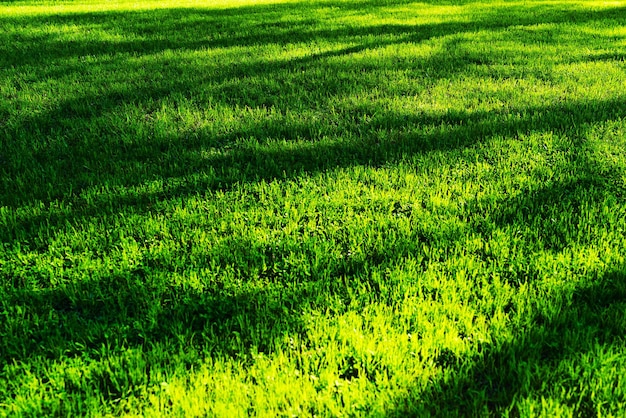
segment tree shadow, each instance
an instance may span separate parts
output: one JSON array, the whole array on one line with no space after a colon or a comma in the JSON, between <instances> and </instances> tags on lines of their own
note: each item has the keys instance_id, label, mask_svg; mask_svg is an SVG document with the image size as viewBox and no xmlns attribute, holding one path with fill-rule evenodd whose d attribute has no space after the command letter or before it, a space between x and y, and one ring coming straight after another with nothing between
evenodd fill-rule
<instances>
[{"instance_id":1,"label":"tree shadow","mask_svg":"<svg viewBox=\"0 0 626 418\"><path fill-rule=\"evenodd\" d=\"M609 392L596 392L592 387L595 380L603 380L601 368L623 367L623 361L618 356L624 353L624 333L626 329L626 266L619 262L605 267L601 273L581 271L563 282L553 295L526 301L533 307L520 313L515 303L505 307L505 314L516 321L512 337L490 342L476 342L472 355L459 356L444 347L434 361L442 372L439 379L424 387L416 388L412 395L397 400L397 407L389 416L523 416L529 413L525 408L524 401L540 403L545 399L562 399L576 416L596 416L614 410L614 401L623 401L616 383ZM587 233L593 223L599 223L611 231L620 217L613 218L608 214L621 213L626 196L626 185L611 176L590 157L589 144L582 142L574 148L568 164L576 175L571 179L548 184L537 190L523 191L518 195L500 202L493 209L477 201L468 203L478 223L471 224L475 231L486 238L496 231L515 226L517 237L524 242L533 243L536 253L559 255L575 249L596 247L602 238ZM550 274L536 270L537 262L532 254L528 255L528 265L519 270L512 269L501 256L482 251L478 255L487 265L500 266L495 271L504 282L516 289L541 286L539 282L550 279ZM607 355L594 363L596 355ZM618 249L618 259L625 255Z\"/></svg>"},{"instance_id":2,"label":"tree shadow","mask_svg":"<svg viewBox=\"0 0 626 418\"><path fill-rule=\"evenodd\" d=\"M176 274L156 258L146 258L137 266L77 281L68 279L67 285L36 290L22 279L39 280L33 272L14 279L0 302L0 310L20 319L21 329L13 329L8 321L0 346L4 362L25 362L38 357L54 359L87 356L96 360L103 355L101 347L142 348L152 364L167 364L173 352L192 365L201 357L249 359L239 357L248 352L273 353L285 336L304 333L302 311L319 309L340 314L350 302L349 277L367 280L366 268L393 264L420 247L427 237L414 236L390 246L385 254L365 253L363 260L328 259L324 276L316 275L317 268L310 266L314 276L289 276L289 268L281 255L304 251L301 247L275 249L267 245L233 239L226 248L214 250L248 261L259 285L236 288L229 279L209 278L197 288L177 284L165 276ZM412 398L398 400L398 409L391 414L476 415L504 412L523 397L546 393L544 377L561 362L589 352L598 344L612 348L619 343L624 331L623 307L626 302L626 271L615 265L609 274L576 287L570 298L564 289L561 307L551 306L551 313L534 312L530 327L522 330L513 340L484 344L473 358L458 358L444 350L436 359L446 377L426 387ZM315 152L281 149L255 162L249 170L237 169L232 181L257 181L274 177L301 160L303 165L292 170L320 171L355 162L338 160L339 156L350 155L362 164L383 164L420 151L454 149L489 140L494 123L499 133L511 135L550 131L571 132L571 126L581 127L621 113L625 103L599 102L535 109L520 120L505 122L486 114L448 115L447 122L456 128L417 141L412 135L393 145L355 144ZM578 174L571 182L556 183L539 190L525 192L481 212L479 202L469 202L476 219L492 219L491 229L481 224L469 225L479 236L488 237L494 230L515 224L526 226L525 231L540 230L543 235L541 250L560 253L572 245L593 245L593 238L578 234L586 221L577 207L594 207L608 194L623 202L620 187L604 176L588 157L584 143L572 152L572 167ZM94 382L110 400L121 398L135 383L113 381L104 374L95 376ZM503 271L502 278L514 287L537 280L532 273ZM596 400L581 392L581 404L575 407L583 414L594 411ZM221 162L225 165L255 161L256 149ZM195 265L195 269L224 272L235 263L226 259L219 265ZM32 219L22 227L35 237L43 219ZM80 216L97 216L103 209L99 205L79 211ZM385 118L385 124L405 123L407 115ZM484 262L494 264L500 262L483 253ZM551 220L567 211L573 218ZM62 224L67 218L47 221ZM566 115L572 125L563 125ZM384 121L371 120L373 126ZM177 195L188 193L178 189Z\"/></svg>"},{"instance_id":3,"label":"tree shadow","mask_svg":"<svg viewBox=\"0 0 626 418\"><path fill-rule=\"evenodd\" d=\"M585 58L585 61L594 62L626 62L626 53L600 53L598 54L592 54Z\"/></svg>"},{"instance_id":4,"label":"tree shadow","mask_svg":"<svg viewBox=\"0 0 626 418\"><path fill-rule=\"evenodd\" d=\"M134 73L165 73L165 82L150 81L146 87L112 89L105 94L87 94L61 100L50 110L2 126L5 141L34 137L46 143L30 153L31 160L52 182L53 194L33 189L34 174L22 184L9 184L23 168L18 159L0 155L3 166L2 202L12 210L41 200L45 205L62 198L75 203L69 211L48 211L42 215L19 214L13 224L0 226L0 236L4 242L31 245L48 229L128 208L146 214L155 201L193 195L206 190L227 190L237 184L288 178L358 165L375 166L398 162L415 154L468 148L489 141L495 135L516 136L536 132L572 133L589 125L626 115L626 103L622 100L551 104L492 112L450 111L444 114L386 111L380 116L376 103L343 109L346 124L324 126L321 134L313 123L268 118L218 134L202 127L185 132L158 132L151 123L128 124L122 134L105 128L106 116L128 104L143 104L147 117L157 111L160 100L177 96L193 100L193 93L203 94L227 106L290 107L280 86L251 99L243 84L227 85L230 80L312 69L327 58L342 57L396 43L415 42L482 30L502 30L514 25L588 21L619 18L624 8L595 12L574 11L505 17L495 13L466 23L453 22L420 26L386 25L328 30L310 30L310 21L257 28L254 13L298 14L313 6L300 3L289 6L258 6L220 11L180 10L48 16L30 21L30 25L60 24L115 30L121 35L132 33L135 39L127 42L83 41L66 44L60 37L28 38L26 49L18 53L0 36L2 63L9 66L34 66L51 78L81 71L73 63L63 67L62 60L92 55L111 55L108 70L122 65ZM285 333L302 333L301 312L308 308L333 307L329 300L349 298L345 283L331 278L361 275L364 263L335 260L325 276L285 278L286 265L270 249L247 242L235 243L229 250L250 261L258 275L256 290L225 287L225 280L213 279L196 289L177 286L162 276L168 269L152 259L132 268L119 268L113 273L35 291L19 277L10 277L14 289L2 296L0 310L22 318L23 329L4 328L7 337L0 340L3 362L26 361L34 357L59 358L88 354L97 359L102 346L129 347L159 346L166 353L182 351L216 357L235 357L251 349L271 353ZM430 385L415 401L421 410L443 415L500 412L541 384L535 375L524 375L527 366L552 367L560 361L590 349L591 340L610 345L621 341L626 273L618 268L592 284L578 289L556 317L534 319L536 326L511 341L484 347L476 359L440 361L449 370L450 380ZM196 86L180 81L176 74L185 70L186 63L170 63L171 70L163 70L165 59L134 64L126 55L156 53L169 49L197 49L305 42L317 38L356 43L296 59L241 63L226 72L195 77ZM528 212L541 218L537 226L546 227L546 247L558 253L573 241L548 221L551 211L579 204L581 196L593 207L594 198L582 191L608 189L591 162L574 183L553 185L498 204L493 214L495 228L516 222ZM481 63L465 55L450 63L448 55L437 55L405 68L425 68L434 82ZM91 201L81 200L80 192L90 187L139 185L158 178L173 181L162 190L126 196L101 194ZM321 77L313 82L315 88L332 96L347 95L345 87ZM102 378L102 391L114 400L128 389ZM119 139L141 127L150 130L141 139L151 142L149 146ZM368 254L370 266L395 261L382 259L390 254ZM182 40L173 35L184 20L193 24ZM325 6L359 10L354 4L325 2ZM192 173L205 175L194 183L184 183L184 178ZM225 261L222 266L201 265L197 268L226 269L233 263ZM298 102L307 107L317 106L318 97ZM472 395L486 392L483 403L476 404ZM362 40L370 35L390 38L382 41ZM337 75L342 64L325 63ZM356 125L348 115L368 116ZM294 77L295 84L306 84L306 75ZM414 413L414 409L398 407L397 414ZM405 253L395 248L391 252L398 261ZM480 234L487 234L478 224L472 226ZM49 70L48 66L60 63L60 70ZM397 134L378 137L376 131ZM31 280L46 280L27 273ZM367 92L367 80L359 88ZM509 281L525 280L517 275ZM443 42L445 49L455 44Z\"/></svg>"},{"instance_id":5,"label":"tree shadow","mask_svg":"<svg viewBox=\"0 0 626 418\"><path fill-rule=\"evenodd\" d=\"M79 199L70 211L49 212L39 215L24 215L15 219L15 223L4 225L0 231L7 241L27 242L40 235L40 231L55 225L63 225L69 220L101 216L120 207L132 208L138 213L149 211L153 203L164 199L194 195L200 190L227 190L237 184L267 181L359 165L378 167L403 160L415 154L462 149L488 142L495 134L515 137L532 133L550 132L568 134L585 126L617 118L626 113L626 103L622 100L549 105L509 111L520 116L511 120L508 111L501 114L490 112L449 112L443 116L387 111L379 117L371 117L365 123L333 127L325 136L344 140L327 140L321 137L313 142L295 142L293 146L262 145L273 138L313 138L316 134L311 126L285 124L281 118L261 121L257 125L233 130L225 136L203 135L200 130L195 150L191 141L183 141L181 137L165 137L153 142L153 147L163 146L161 160L153 160L154 149L126 146L113 158L124 171L124 185L137 184L157 175L173 181L162 190L141 192L125 196L101 194L87 202ZM93 158L108 151L94 145L83 160L80 154L72 155L76 165L98 167ZM235 145L227 152L207 152L213 148L222 149L227 144L235 144L237 139L250 135L250 131L258 134L257 141ZM52 163L65 151L46 149L40 156L43 165ZM378 111L375 105L365 105L356 110L346 109L347 113L374 115ZM60 181L55 185L62 190L79 188L79 178L70 178L65 187ZM195 173L205 173L204 177L190 184L178 180ZM107 181L107 176L120 176L115 172L109 174L99 168L101 181ZM379 138L371 133L380 132L395 132L394 136ZM443 126L447 129L432 129Z\"/></svg>"},{"instance_id":6,"label":"tree shadow","mask_svg":"<svg viewBox=\"0 0 626 418\"><path fill-rule=\"evenodd\" d=\"M397 64L398 68L428 75L431 82L460 73L469 66L495 63L498 57L474 56L465 52L457 40L445 37L484 30L505 30L513 25L592 21L616 18L622 9L615 8L593 12L570 10L554 13L552 8L539 8L536 14L482 12L468 22L451 21L425 25L399 25L391 24L320 29L309 19L297 20L317 7L332 7L342 11L356 6L341 2L325 2L320 6L307 3L259 6L220 10L174 9L116 13L111 12L50 15L24 18L2 17L6 26L37 34L33 39L0 41L3 66L14 69L28 64L38 80L64 80L89 71L90 66L74 60L81 58L108 57L95 66L88 90L54 101L50 107L25 116L7 108L0 111L5 150L12 150L12 155L0 155L3 170L0 198L4 205L14 208L39 201L47 203L81 193L86 188L117 184L132 186L156 179L179 178L190 172L184 169L165 169L160 155L148 152L148 148L160 150L167 160L182 158L178 167L187 167L187 160L205 149L226 150L254 133L261 142L271 139L308 140L315 146L314 126L278 126L284 121L261 123L248 131L217 135L199 129L178 137L173 133L158 133L153 118L163 100L210 102L232 107L271 108L284 113L294 108L323 109L330 99L375 88L381 80L359 76L358 86L345 85L338 77L322 77L314 72L319 68L354 79L354 73L378 70L380 65L364 61L352 67L327 58L352 56L360 52L400 43L418 43L432 39L443 39L440 51L427 58ZM235 46L284 45L322 39L342 46L296 58L268 60L242 60L227 68L216 65L199 68L197 62L173 57L145 58L171 49L195 51ZM95 32L94 36L68 40L63 33L49 34L43 29L52 25L74 28L80 33ZM119 112L128 104L144 109L143 120L120 121ZM280 28L258 23L265 14L289 18L276 23ZM421 120L409 115L409 122L425 125L434 121L427 118ZM280 73L288 85L266 81ZM45 188L31 187L39 183L42 175L48 180ZM16 85L15 90L28 89L28 81L25 86ZM288 167L280 167L282 171L299 172ZM120 67L125 69L125 74L115 76ZM331 129L327 133L334 136L340 129ZM356 158L353 164L362 164L364 159ZM318 92L307 98L305 91ZM262 152L254 160L267 158ZM115 40L102 39L102 33ZM3 36L14 37L10 30ZM457 48L457 56L449 53Z\"/></svg>"},{"instance_id":7,"label":"tree shadow","mask_svg":"<svg viewBox=\"0 0 626 418\"><path fill-rule=\"evenodd\" d=\"M227 244L211 250L218 256L206 254L205 263L195 261L193 271L205 272L199 280L182 277L185 273L155 257L145 257L133 266L112 267L111 272L99 272L72 280L72 259L68 255L61 268L68 274L54 273L65 282L51 286L41 271L27 270L6 280L0 299L0 310L7 321L0 322L0 360L4 364L31 364L43 360L61 362L75 359L111 365L83 375L78 383L66 376L65 389L69 395L83 396L87 387L95 389L105 402L117 402L142 386L152 387L160 382L150 370L158 370L159 375L180 371L180 366L192 369L210 358L217 361L234 359L244 367L251 366L254 355L274 353L284 345L285 338L303 335L307 332L302 316L306 312L323 311L331 315L344 313L350 301L350 284L347 278L365 274L365 261L330 256L316 263L324 263L324 271L308 256L310 276L294 272L286 255L306 251L299 245L261 244L234 236ZM233 259L244 260L251 274L244 278L236 271L244 266L233 263ZM176 260L182 265L189 263L189 249L185 249ZM133 352L141 352L140 358L126 359ZM124 375L126 369L131 369L134 379ZM380 258L377 263L387 262Z\"/></svg>"},{"instance_id":8,"label":"tree shadow","mask_svg":"<svg viewBox=\"0 0 626 418\"><path fill-rule=\"evenodd\" d=\"M377 12L382 9L412 2L400 1L388 1L340 2L326 1L318 3L303 2L268 5L254 5L223 9L177 8L116 12L83 12L29 16L8 16L0 19L8 29L0 35L0 66L16 68L26 65L40 68L49 65L61 66L60 75L65 72L64 62L71 58L119 55L147 55L169 50L191 50L262 46L270 44L287 45L320 40L336 42L350 40L361 43L364 38L393 36L400 39L372 43L369 47L378 47L393 43L406 42L418 43L432 38L487 30L498 31L516 27L566 23L586 23L594 21L620 20L626 8L616 7L592 11L581 9L547 5L531 7L507 6L477 9L468 14L469 21L453 19L432 24L398 24L366 25L328 24L328 18L316 13L325 9L332 9L336 19L357 11L362 13ZM50 26L68 27L72 30L49 30ZM426 3L415 3L417 8ZM83 67L74 71L84 71Z\"/></svg>"},{"instance_id":9,"label":"tree shadow","mask_svg":"<svg viewBox=\"0 0 626 418\"><path fill-rule=\"evenodd\" d=\"M525 400L540 402L542 398L566 394L569 404L576 416L595 416L616 400L604 393L595 393L590 389L593 376L580 377L580 373L589 373L590 364L582 364L587 356L593 358L594 353L623 353L623 336L626 329L626 319L624 315L626 304L626 272L623 267L616 267L592 284L579 287L558 306L551 306L551 314L537 314L528 327L508 341L503 341L481 347L471 358L458 358L452 353L442 352L437 361L446 376L439 382L431 384L413 397L398 400L398 407L389 416L425 415L434 416L480 416L503 415L521 416L520 404Z\"/></svg>"}]
</instances>

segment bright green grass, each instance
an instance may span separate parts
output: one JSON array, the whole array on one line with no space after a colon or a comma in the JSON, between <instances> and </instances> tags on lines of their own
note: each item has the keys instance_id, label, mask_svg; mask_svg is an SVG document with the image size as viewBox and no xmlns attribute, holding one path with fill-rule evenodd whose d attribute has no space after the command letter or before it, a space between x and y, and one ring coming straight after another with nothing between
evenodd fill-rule
<instances>
[{"instance_id":1,"label":"bright green grass","mask_svg":"<svg viewBox=\"0 0 626 418\"><path fill-rule=\"evenodd\" d=\"M626 2L568 1L329 1L112 2L1 2L0 16L0 416L428 416L432 415L625 416L626 400Z\"/></svg>"}]
</instances>

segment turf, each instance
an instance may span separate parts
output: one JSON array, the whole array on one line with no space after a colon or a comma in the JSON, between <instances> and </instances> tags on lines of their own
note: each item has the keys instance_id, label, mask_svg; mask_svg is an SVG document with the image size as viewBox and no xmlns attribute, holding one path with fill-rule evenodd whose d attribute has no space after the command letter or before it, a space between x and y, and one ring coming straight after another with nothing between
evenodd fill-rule
<instances>
[{"instance_id":1,"label":"turf","mask_svg":"<svg viewBox=\"0 0 626 418\"><path fill-rule=\"evenodd\" d=\"M316 0L304 1L60 1L0 2L0 416L583 416L625 416L626 396L626 2L509 0L491 1Z\"/></svg>"}]
</instances>

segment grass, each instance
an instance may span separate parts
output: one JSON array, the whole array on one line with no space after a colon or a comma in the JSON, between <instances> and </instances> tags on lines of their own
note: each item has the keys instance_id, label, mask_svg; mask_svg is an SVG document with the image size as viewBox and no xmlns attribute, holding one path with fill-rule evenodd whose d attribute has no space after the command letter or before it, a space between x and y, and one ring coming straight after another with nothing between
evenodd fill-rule
<instances>
[{"instance_id":1,"label":"grass","mask_svg":"<svg viewBox=\"0 0 626 418\"><path fill-rule=\"evenodd\" d=\"M50 1L4 1L0 6L0 416L486 416L625 416L626 391L626 2L504 0L500 1L317 0L307 1Z\"/></svg>"}]
</instances>

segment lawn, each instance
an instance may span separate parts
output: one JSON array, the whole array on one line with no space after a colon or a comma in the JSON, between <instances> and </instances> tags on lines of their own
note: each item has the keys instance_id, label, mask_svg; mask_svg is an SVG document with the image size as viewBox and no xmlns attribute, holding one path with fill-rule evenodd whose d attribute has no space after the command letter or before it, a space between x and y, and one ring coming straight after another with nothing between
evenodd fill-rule
<instances>
[{"instance_id":1,"label":"lawn","mask_svg":"<svg viewBox=\"0 0 626 418\"><path fill-rule=\"evenodd\" d=\"M0 416L214 416L219 417L434 416L626 416L626 1L471 1L349 0L19 1L0 2Z\"/></svg>"}]
</instances>

